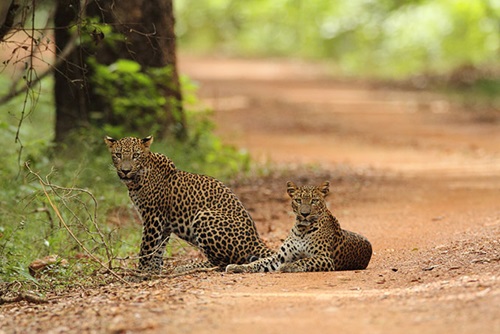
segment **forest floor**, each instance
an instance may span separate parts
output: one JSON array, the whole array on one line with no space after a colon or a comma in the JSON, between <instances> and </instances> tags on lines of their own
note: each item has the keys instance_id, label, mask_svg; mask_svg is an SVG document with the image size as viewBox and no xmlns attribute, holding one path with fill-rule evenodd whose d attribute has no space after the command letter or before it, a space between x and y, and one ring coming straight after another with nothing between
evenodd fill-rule
<instances>
[{"instance_id":1,"label":"forest floor","mask_svg":"<svg viewBox=\"0 0 500 334\"><path fill-rule=\"evenodd\" d=\"M0 333L44 332L49 333L139 333L321 333L325 332L364 333L500 333L500 117L498 113L473 111L458 106L440 94L328 78L321 66L289 61L216 59L183 56L180 60L182 71L200 83L202 100L213 107L217 132L225 142L246 150L270 170L248 179L235 181L230 185L251 213L263 238L273 247L278 246L293 224L289 201L286 195L286 180L292 180L299 184L318 184L326 179L332 183L328 204L344 228L363 234L373 243L374 254L369 267L362 271L286 274L231 274L208 272L130 285L110 284L94 289L77 289L48 296L49 304L14 303L2 305Z\"/></svg>"}]
</instances>

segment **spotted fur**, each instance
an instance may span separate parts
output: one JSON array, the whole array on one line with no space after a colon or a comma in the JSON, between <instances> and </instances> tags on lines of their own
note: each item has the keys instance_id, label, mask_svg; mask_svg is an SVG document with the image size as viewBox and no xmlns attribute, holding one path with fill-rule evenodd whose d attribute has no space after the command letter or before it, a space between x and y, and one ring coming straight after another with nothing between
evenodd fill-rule
<instances>
[{"instance_id":1,"label":"spotted fur","mask_svg":"<svg viewBox=\"0 0 500 334\"><path fill-rule=\"evenodd\" d=\"M161 272L164 249L172 233L202 250L208 261L190 266L180 267L175 270L179 272L193 268L224 267L229 264L246 264L250 258L270 256L273 252L259 238L254 222L240 201L231 190L218 180L207 176L195 174L179 170L170 159L162 154L151 152L149 148L154 139L150 136L143 139L128 137L118 140L106 136L105 141L112 156L113 163L119 177L128 188L130 197L141 215L143 222L143 232L140 250L139 270L143 272L157 274Z\"/></svg>"},{"instance_id":2,"label":"spotted fur","mask_svg":"<svg viewBox=\"0 0 500 334\"><path fill-rule=\"evenodd\" d=\"M325 182L318 187L308 186L297 187L293 182L287 182L287 191L292 200L292 208L296 217L295 223L290 233L276 254L258 260L249 264L232 264L226 267L226 272L266 272L270 271L295 272L348 270L365 269L371 259L372 249L370 242L364 237L358 234L342 229L337 220L327 208L325 198L329 191L329 183Z\"/></svg>"}]
</instances>

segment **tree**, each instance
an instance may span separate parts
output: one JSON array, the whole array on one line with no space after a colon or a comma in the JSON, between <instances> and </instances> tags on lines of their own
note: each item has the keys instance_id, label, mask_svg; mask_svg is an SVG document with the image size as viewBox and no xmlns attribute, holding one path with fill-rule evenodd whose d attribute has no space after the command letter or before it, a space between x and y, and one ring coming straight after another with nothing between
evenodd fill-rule
<instances>
[{"instance_id":1,"label":"tree","mask_svg":"<svg viewBox=\"0 0 500 334\"><path fill-rule=\"evenodd\" d=\"M62 141L72 131L86 124L96 122L106 122L113 125L127 124L131 128L123 130L138 131L142 124L135 125L125 118L129 117L145 118L141 110L134 113L117 114L107 96L95 88L90 79L95 72L88 60L93 57L97 64L110 65L121 59L132 60L140 65L141 72L147 72L153 69L169 68L169 77L163 82L159 82L156 88L164 98L163 111L154 117L155 124L160 124L159 135L172 134L181 139L186 137L186 129L184 113L182 107L182 96L177 69L173 8L172 0L134 0L122 1L96 0L85 7L81 7L81 0L58 0L55 18L56 33L55 38L58 52L66 48L69 43L74 43L68 28L75 24L87 38L80 37L80 41L86 41L74 49L57 67L55 73L56 121L56 142ZM111 34L116 37L110 42L104 40L109 37L103 32L103 27L112 27ZM141 129L147 132L151 130Z\"/></svg>"},{"instance_id":2,"label":"tree","mask_svg":"<svg viewBox=\"0 0 500 334\"><path fill-rule=\"evenodd\" d=\"M54 89L56 110L55 142L63 142L73 130L90 125L114 126L124 133L151 132L162 136L171 134L180 139L186 138L186 127L176 61L176 46L172 0L132 0L115 2L110 0L59 0L43 4L55 5L54 30L56 56L53 68L55 83ZM31 50L31 55L26 62L27 69L36 71L32 65L34 49L39 51L42 38L35 36L34 15L27 15L38 2L25 3L16 0L0 5L0 40L8 39L7 32L22 29L24 22L31 22L31 30L27 30L30 46L19 45L18 49ZM122 83L123 79L109 74L113 65L128 59L128 81ZM24 89L13 83L9 94L0 98L2 103L34 85L32 79L25 79ZM43 41L52 39L45 34L46 27L37 33L44 37ZM37 74L36 81L50 73ZM116 105L115 100L123 102Z\"/></svg>"}]
</instances>

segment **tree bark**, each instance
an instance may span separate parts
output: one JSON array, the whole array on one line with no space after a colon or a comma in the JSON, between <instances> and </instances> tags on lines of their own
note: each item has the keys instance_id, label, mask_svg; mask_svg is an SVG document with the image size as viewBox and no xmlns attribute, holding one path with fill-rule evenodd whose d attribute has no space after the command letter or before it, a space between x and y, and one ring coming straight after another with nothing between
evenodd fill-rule
<instances>
[{"instance_id":1,"label":"tree bark","mask_svg":"<svg viewBox=\"0 0 500 334\"><path fill-rule=\"evenodd\" d=\"M85 62L81 48L76 47L65 59L56 66L54 73L55 84L54 88L56 109L55 142L58 143L63 142L71 132L83 126L88 125L89 119L89 106L88 89L89 89L85 67ZM80 14L80 0L58 0L54 21L55 25L56 58L71 40L71 34L67 28L71 26Z\"/></svg>"},{"instance_id":2,"label":"tree bark","mask_svg":"<svg viewBox=\"0 0 500 334\"><path fill-rule=\"evenodd\" d=\"M0 4L0 41L3 41L5 36L12 28L14 24L14 20L17 12L20 6L15 4L13 0L3 0Z\"/></svg>"}]
</instances>

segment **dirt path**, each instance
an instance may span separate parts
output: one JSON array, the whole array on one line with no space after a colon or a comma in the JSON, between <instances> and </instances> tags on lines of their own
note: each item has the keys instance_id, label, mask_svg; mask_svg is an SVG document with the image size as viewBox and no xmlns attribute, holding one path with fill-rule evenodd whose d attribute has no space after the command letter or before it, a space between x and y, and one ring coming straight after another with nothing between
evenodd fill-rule
<instances>
[{"instance_id":1,"label":"dirt path","mask_svg":"<svg viewBox=\"0 0 500 334\"><path fill-rule=\"evenodd\" d=\"M441 96L432 93L376 88L361 84L333 81L324 76L322 67L293 62L202 59L181 57L181 70L200 82L202 99L216 109L214 117L223 140L246 150L262 162L270 162L281 171L250 180L235 183L233 187L252 214L265 240L276 247L292 225L288 200L285 194L285 183L289 178L300 184L331 180L333 189L328 204L345 228L364 234L372 241L375 253L367 270L329 273L228 275L219 273L208 273L144 283L130 287L106 286L96 291L75 291L65 296L56 296L50 305L19 305L4 307L0 316L0 333L26 332L199 333L314 333L333 332L356 333L500 333L500 119L490 117L487 123L482 116L459 109Z\"/></svg>"},{"instance_id":2,"label":"dirt path","mask_svg":"<svg viewBox=\"0 0 500 334\"><path fill-rule=\"evenodd\" d=\"M320 67L295 62L271 61L264 62L184 59L183 70L201 82L203 99L214 107L218 131L225 141L245 149L263 162L269 161L293 170L279 177L273 177L258 186L266 192L283 194L286 177L307 183L317 183L326 179L332 181L334 192L329 202L345 228L361 232L372 240L376 253L368 271L355 273L261 276L258 283L246 288L231 287L231 293L246 296L246 300L234 302L235 321L273 332L291 331L300 332L312 326L317 333L331 328L351 332L474 332L500 332L500 243L500 119L484 123L480 115L464 112L438 94L371 87L365 84L344 83L328 79ZM245 202L249 203L257 222L272 240L284 237L291 223L287 198L265 199L253 203L257 189L250 187L246 196L245 189L240 189ZM245 320L248 306L253 314ZM308 170L300 168L305 164L314 166Z\"/></svg>"}]
</instances>

